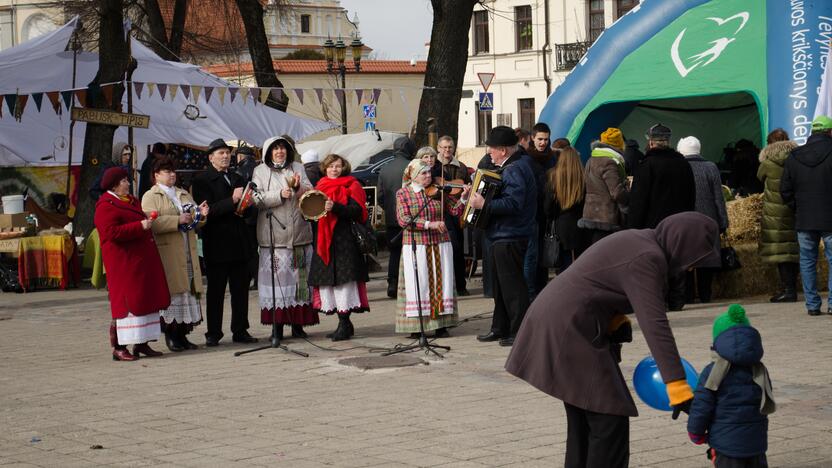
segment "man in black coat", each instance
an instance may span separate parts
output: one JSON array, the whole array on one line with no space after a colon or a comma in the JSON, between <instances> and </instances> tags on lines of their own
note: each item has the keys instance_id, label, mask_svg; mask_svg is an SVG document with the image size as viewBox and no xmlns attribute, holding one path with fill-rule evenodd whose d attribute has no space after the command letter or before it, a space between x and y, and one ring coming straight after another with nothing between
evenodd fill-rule
<instances>
[{"instance_id":1,"label":"man in black coat","mask_svg":"<svg viewBox=\"0 0 832 468\"><path fill-rule=\"evenodd\" d=\"M402 186L402 179L404 170L412 159L416 152L415 142L409 138L404 136L396 139L393 146L394 152L393 160L384 165L379 174L378 183L378 202L383 208L385 216L386 233L390 254L388 265L388 282L387 295L391 298L397 298L399 266L402 248L401 229L396 218L396 193Z\"/></svg>"},{"instance_id":2,"label":"man in black coat","mask_svg":"<svg viewBox=\"0 0 832 468\"><path fill-rule=\"evenodd\" d=\"M203 252L207 267L207 320L206 346L217 346L223 336L222 327L223 306L226 284L229 284L232 310L231 327L234 342L249 343L258 341L248 333L248 287L250 279L247 264L250 257L254 254L244 218L235 214L236 207L243 194L245 182L238 174L229 171L231 148L221 138L210 143L208 150L210 165L207 170L193 181L193 196L198 205L206 200L211 210L210 221L202 228Z\"/></svg>"},{"instance_id":3,"label":"man in black coat","mask_svg":"<svg viewBox=\"0 0 832 468\"><path fill-rule=\"evenodd\" d=\"M832 250L832 209L829 204L832 199L832 142L832 118L820 116L813 121L812 134L804 145L794 149L786 161L780 187L780 192L784 202L795 211L795 229L797 233L800 255L800 265L802 282L808 314L815 317L821 314L822 299L817 292L817 278L816 267L818 259L818 243L823 241L828 262L831 267L830 254ZM828 307L827 314L832 314L832 307Z\"/></svg>"},{"instance_id":4,"label":"man in black coat","mask_svg":"<svg viewBox=\"0 0 832 468\"><path fill-rule=\"evenodd\" d=\"M682 155L670 147L671 129L660 124L656 124L647 131L648 148L644 158L635 170L630 195L628 221L629 227L635 229L654 229L664 219L674 214L687 211L694 211L696 194L695 181L690 165ZM668 308L673 311L681 310L684 305L685 288L684 275L678 278L669 278Z\"/></svg>"}]
</instances>

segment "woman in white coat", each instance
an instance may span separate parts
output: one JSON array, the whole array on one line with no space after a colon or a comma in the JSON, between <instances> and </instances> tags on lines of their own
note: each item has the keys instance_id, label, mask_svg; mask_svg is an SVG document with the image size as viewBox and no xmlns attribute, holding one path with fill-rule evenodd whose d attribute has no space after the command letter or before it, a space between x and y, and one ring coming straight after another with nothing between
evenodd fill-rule
<instances>
[{"instance_id":1,"label":"woman in white coat","mask_svg":"<svg viewBox=\"0 0 832 468\"><path fill-rule=\"evenodd\" d=\"M263 145L263 162L255 168L252 179L258 190L258 209L257 236L259 248L258 290L261 313L261 323L269 325L276 321L277 338L282 339L282 326L288 324L292 326L292 337L306 338L303 327L319 323L318 315L312 308L311 293L307 283L308 274L313 252L311 224L303 218L298 203L300 197L312 187L302 164L295 160L297 156L293 140L286 135L267 139ZM274 257L270 256L270 246L273 241Z\"/></svg>"}]
</instances>

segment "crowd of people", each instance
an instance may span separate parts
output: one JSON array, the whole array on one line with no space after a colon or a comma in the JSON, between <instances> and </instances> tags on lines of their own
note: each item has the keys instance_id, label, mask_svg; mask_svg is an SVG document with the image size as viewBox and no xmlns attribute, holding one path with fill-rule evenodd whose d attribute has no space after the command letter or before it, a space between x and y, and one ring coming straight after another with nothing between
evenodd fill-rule
<instances>
[{"instance_id":1,"label":"crowd of people","mask_svg":"<svg viewBox=\"0 0 832 468\"><path fill-rule=\"evenodd\" d=\"M394 158L380 171L378 203L384 210L390 256L387 295L396 300L395 331L419 339L425 331L446 338L458 323L458 297L467 295L462 214L466 206L488 218L476 235L483 254L483 290L495 302L491 326L477 340L512 347L506 370L565 403L568 426L566 466L627 466L629 417L638 415L618 366L622 344L632 340L631 312L635 314L662 375L674 413L694 409L688 426L694 443L710 443L716 459L765 464L765 417L774 409L759 336L740 309L733 308L714 323L715 362L703 375L695 395L688 385L666 314L696 300L709 303L714 273L722 267L720 238L729 227L722 173L716 164L703 157L702 144L696 136L681 137L673 149L671 129L658 123L647 130L644 153L617 128L607 128L592 144L587 160L564 137L552 141L548 125L539 122L528 132L503 126L493 127L486 140L487 152L477 167L498 175L500 188L489 200L471 186L471 171L456 157L454 139L443 135L435 148L419 148L406 136L394 141ZM283 325L290 325L292 337L306 338L304 327L320 323L319 314L338 315L338 327L326 337L348 341L356 332L350 316L370 310L367 296L368 266L354 230L368 220L365 192L345 158L332 153L321 159L313 150L298 156L294 141L286 135L265 140L260 164L251 150L237 149L237 171L229 171L233 148L218 138L208 146L210 168L195 179L190 193L177 186L176 161L161 154L152 158L139 200L131 194L131 147L121 143L114 145L113 161L101 170L95 218L110 289L112 359L128 361L161 354L148 345L164 333L167 347L174 352L198 348L186 336L206 317L206 346L217 346L223 337L222 320L226 286L230 289L232 341L244 344L258 341L248 333L248 291L254 278L263 324L277 324L274 339L283 339ZM763 190L763 208L759 253L763 262L776 265L781 284L770 302L796 302L799 271L809 316L821 315L822 302L815 285L819 243L823 241L827 260L832 265L832 215L823 205L832 195L832 118L820 117L813 122L811 138L797 146L781 128L770 133L755 165L757 184L742 180L746 191ZM759 411L717 421L710 418L720 384L745 388L723 406L762 399ZM298 201L312 189L324 196L323 216L315 222L305 219ZM755 439L740 443L720 432L720 424L747 424ZM203 285L195 230L199 229L208 282ZM242 211L239 204L248 186L255 205ZM754 353L740 356L728 351L745 342ZM204 315L200 300L204 292L207 304Z\"/></svg>"}]
</instances>

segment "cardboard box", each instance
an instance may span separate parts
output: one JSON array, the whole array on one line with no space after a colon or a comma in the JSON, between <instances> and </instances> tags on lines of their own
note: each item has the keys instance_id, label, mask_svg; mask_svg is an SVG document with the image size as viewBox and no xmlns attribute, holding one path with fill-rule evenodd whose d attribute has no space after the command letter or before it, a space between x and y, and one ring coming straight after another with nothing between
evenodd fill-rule
<instances>
[{"instance_id":1,"label":"cardboard box","mask_svg":"<svg viewBox=\"0 0 832 468\"><path fill-rule=\"evenodd\" d=\"M0 229L8 229L17 227L22 228L27 227L26 216L29 214L25 212L24 213L12 214L0 214Z\"/></svg>"}]
</instances>

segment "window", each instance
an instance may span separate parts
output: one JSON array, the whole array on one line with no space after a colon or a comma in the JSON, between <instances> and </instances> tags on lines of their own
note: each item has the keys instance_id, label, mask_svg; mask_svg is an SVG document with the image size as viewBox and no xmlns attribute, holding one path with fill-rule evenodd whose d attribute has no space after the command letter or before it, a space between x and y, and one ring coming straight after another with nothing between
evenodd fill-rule
<instances>
[{"instance_id":1,"label":"window","mask_svg":"<svg viewBox=\"0 0 832 468\"><path fill-rule=\"evenodd\" d=\"M481 111L479 108L479 102L475 101L477 120L477 146L484 146L489 133L492 127L492 111Z\"/></svg>"},{"instance_id":2,"label":"window","mask_svg":"<svg viewBox=\"0 0 832 468\"><path fill-rule=\"evenodd\" d=\"M639 0L616 0L616 19L623 16L632 9L639 3Z\"/></svg>"},{"instance_id":3,"label":"window","mask_svg":"<svg viewBox=\"0 0 832 468\"><path fill-rule=\"evenodd\" d=\"M594 42L600 36L603 31L605 26L604 13L604 0L590 0L589 7L589 42Z\"/></svg>"},{"instance_id":4,"label":"window","mask_svg":"<svg viewBox=\"0 0 832 468\"><path fill-rule=\"evenodd\" d=\"M310 33L310 22L311 18L310 15L301 15L301 33Z\"/></svg>"},{"instance_id":5,"label":"window","mask_svg":"<svg viewBox=\"0 0 832 468\"><path fill-rule=\"evenodd\" d=\"M476 11L473 15L473 28L474 26L473 36L474 54L485 53L489 53L488 11Z\"/></svg>"},{"instance_id":6,"label":"window","mask_svg":"<svg viewBox=\"0 0 832 468\"><path fill-rule=\"evenodd\" d=\"M532 36L532 15L531 6L528 5L524 6L515 7L515 20L516 50L519 51L532 49L533 45Z\"/></svg>"},{"instance_id":7,"label":"window","mask_svg":"<svg viewBox=\"0 0 832 468\"><path fill-rule=\"evenodd\" d=\"M534 98L528 98L524 99L518 99L518 104L519 126L530 132L535 123L535 111Z\"/></svg>"}]
</instances>

